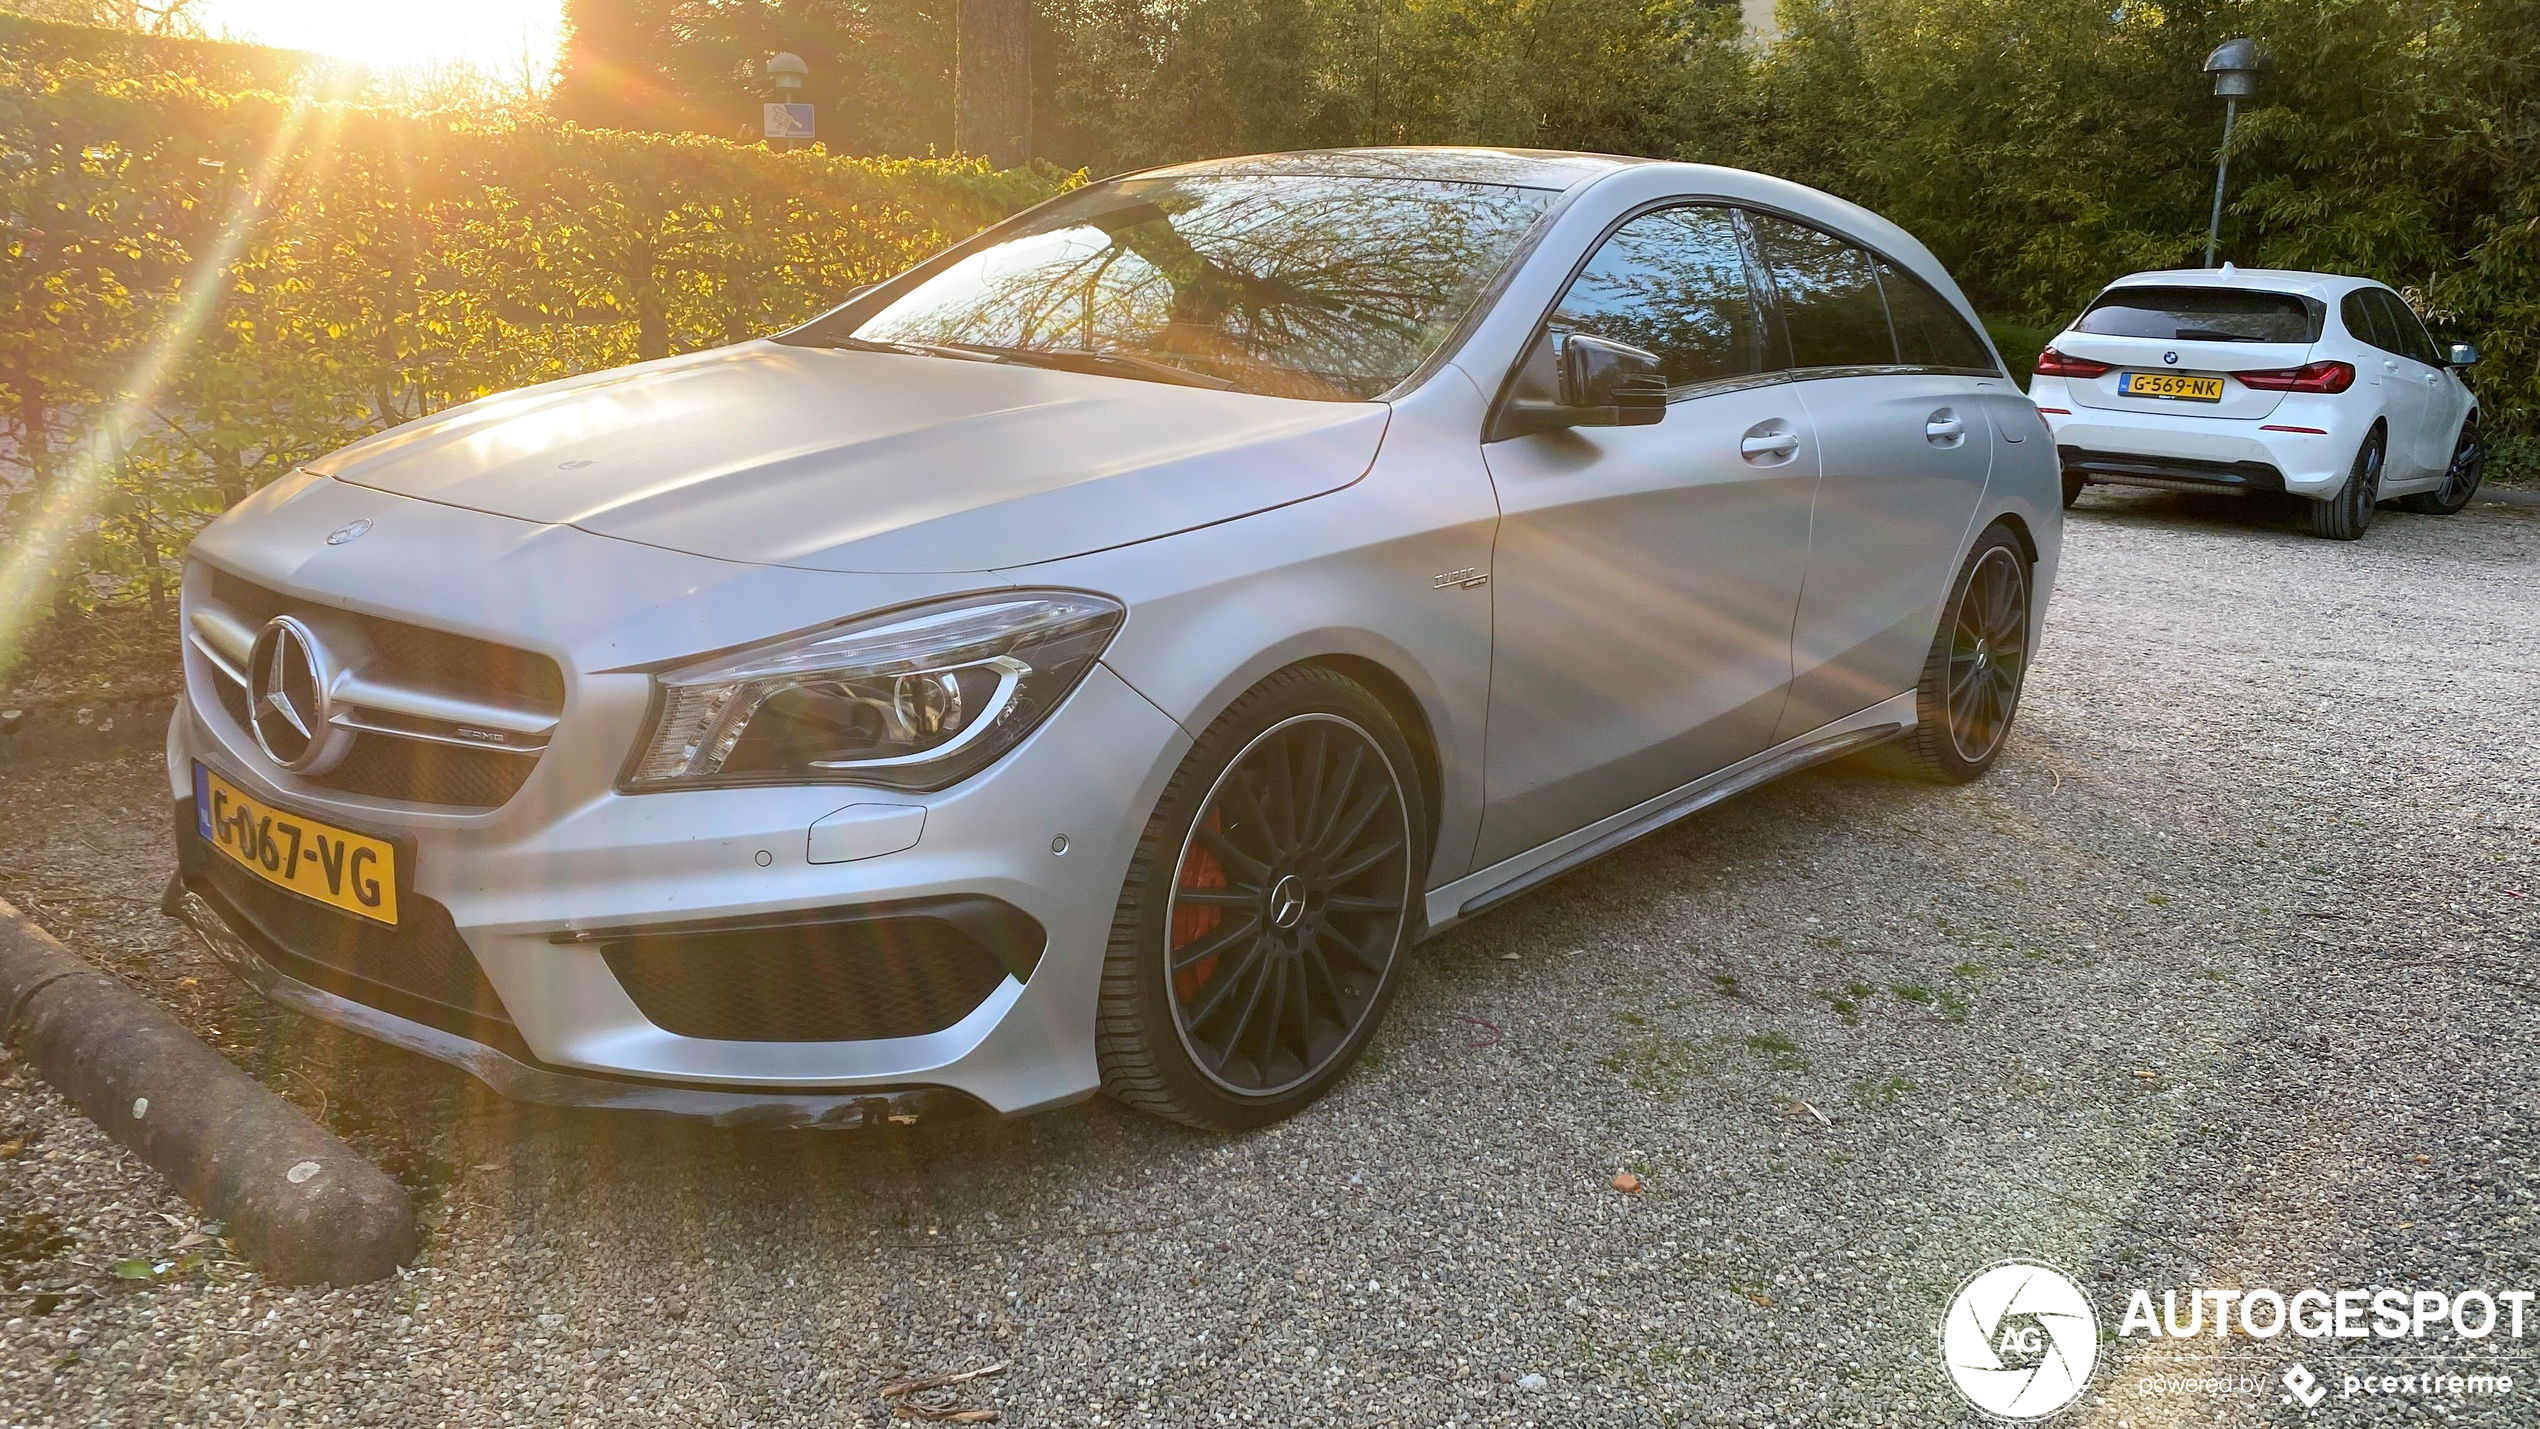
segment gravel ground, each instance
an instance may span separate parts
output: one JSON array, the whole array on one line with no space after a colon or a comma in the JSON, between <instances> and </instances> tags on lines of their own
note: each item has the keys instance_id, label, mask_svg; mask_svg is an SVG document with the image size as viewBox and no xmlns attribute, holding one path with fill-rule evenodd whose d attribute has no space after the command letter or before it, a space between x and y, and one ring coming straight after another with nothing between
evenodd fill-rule
<instances>
[{"instance_id":1,"label":"gravel ground","mask_svg":"<svg viewBox=\"0 0 2540 1429\"><path fill-rule=\"evenodd\" d=\"M266 1287L176 1197L20 1068L0 1083L0 1287L0 1424L881 1423L890 1380L1004 1365L929 1400L1002 1409L1007 1424L1948 1424L1966 1421L1933 1347L1941 1307L1970 1271L2018 1249L2075 1270L2113 1323L2131 1286L2540 1286L2532 958L2539 799L2527 730L2540 680L2540 508L2484 504L2450 520L2386 513L2361 544L2308 540L2284 507L2095 490L2076 510L2048 636L2012 749L1987 781L1939 791L1849 764L1804 775L1705 814L1426 946L1366 1067L1306 1117L1246 1138L1205 1137L1097 1103L1037 1118L827 1135L747 1133L506 1105L449 1071L270 1011L239 991L151 908L167 865L158 778L147 755L1 768L0 891L86 955L134 981L415 1186L431 1229L419 1268L383 1285L318 1292ZM2137 1339L2109 1345L2076 1422L2105 1427L2298 1421L2274 1381L2297 1351L2285 1341L2201 1340L2180 1360ZM2536 1378L2503 1401L2328 1400L2317 1420L2539 1423L2540 1368L2489 1340L2483 1360ZM2301 1344L2321 1375L2417 1368L2375 1342ZM2257 1391L2160 1396L2158 1374L2251 1373Z\"/></svg>"}]
</instances>

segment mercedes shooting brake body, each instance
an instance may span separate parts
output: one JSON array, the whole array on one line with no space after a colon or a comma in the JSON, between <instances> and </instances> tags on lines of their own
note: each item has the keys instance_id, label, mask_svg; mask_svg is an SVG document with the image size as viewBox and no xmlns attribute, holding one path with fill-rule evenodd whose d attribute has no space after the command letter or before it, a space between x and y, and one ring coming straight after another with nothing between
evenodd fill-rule
<instances>
[{"instance_id":1,"label":"mercedes shooting brake body","mask_svg":"<svg viewBox=\"0 0 2540 1429\"><path fill-rule=\"evenodd\" d=\"M187 692L167 735L180 869L169 901L231 967L278 1002L467 1069L511 1096L779 1124L852 1124L945 1098L1021 1113L1097 1092L1204 1126L1255 1125L1306 1103L1343 1073L1384 1012L1408 944L1700 807L1801 765L1885 740L1934 778L1974 778L2003 747L2052 584L2061 517L2054 445L1933 256L1894 224L1824 194L1740 170L1490 149L1287 154L1180 166L1083 187L1005 222L789 333L485 398L361 441L255 494L200 536L184 574Z\"/></svg>"}]
</instances>

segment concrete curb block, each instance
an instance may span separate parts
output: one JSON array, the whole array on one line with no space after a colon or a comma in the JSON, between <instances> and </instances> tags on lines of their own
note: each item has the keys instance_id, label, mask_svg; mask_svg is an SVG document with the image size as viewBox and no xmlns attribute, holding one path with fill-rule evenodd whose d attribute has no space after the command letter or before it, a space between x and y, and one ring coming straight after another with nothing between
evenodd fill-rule
<instances>
[{"instance_id":1,"label":"concrete curb block","mask_svg":"<svg viewBox=\"0 0 2540 1429\"><path fill-rule=\"evenodd\" d=\"M95 1123L159 1171L206 1216L227 1222L232 1241L271 1279L294 1284L354 1284L380 1279L411 1259L419 1243L411 1201L393 1179L132 991L81 961L4 901L0 901L0 1036Z\"/></svg>"}]
</instances>

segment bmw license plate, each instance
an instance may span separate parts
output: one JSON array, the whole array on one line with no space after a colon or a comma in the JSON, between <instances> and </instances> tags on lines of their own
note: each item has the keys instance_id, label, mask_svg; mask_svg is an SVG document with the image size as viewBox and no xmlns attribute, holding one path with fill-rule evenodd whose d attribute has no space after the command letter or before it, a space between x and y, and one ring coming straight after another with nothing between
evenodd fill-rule
<instances>
[{"instance_id":1,"label":"bmw license plate","mask_svg":"<svg viewBox=\"0 0 2540 1429\"><path fill-rule=\"evenodd\" d=\"M2224 393L2222 377L2160 372L2127 370L2119 374L2117 393L2122 396L2217 403Z\"/></svg>"},{"instance_id":2,"label":"bmw license plate","mask_svg":"<svg viewBox=\"0 0 2540 1429\"><path fill-rule=\"evenodd\" d=\"M193 765L198 832L216 852L267 883L374 922L394 926L398 922L396 848L392 843L271 807L246 794L201 763Z\"/></svg>"}]
</instances>

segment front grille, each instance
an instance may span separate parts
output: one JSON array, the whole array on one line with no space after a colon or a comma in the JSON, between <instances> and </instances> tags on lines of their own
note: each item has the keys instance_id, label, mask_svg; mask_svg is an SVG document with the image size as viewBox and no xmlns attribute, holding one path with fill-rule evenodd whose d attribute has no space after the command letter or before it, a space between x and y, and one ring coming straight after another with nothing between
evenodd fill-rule
<instances>
[{"instance_id":1,"label":"front grille","mask_svg":"<svg viewBox=\"0 0 2540 1429\"><path fill-rule=\"evenodd\" d=\"M344 762L325 772L295 776L309 784L364 796L472 810L496 809L512 799L533 772L565 700L564 676L554 661L542 655L453 633L313 605L211 567L198 585L188 634L212 671L213 700L251 738L249 694L244 684L254 635L277 615L292 614L338 634L358 653L357 687L339 696L336 722L357 731Z\"/></svg>"},{"instance_id":2,"label":"front grille","mask_svg":"<svg viewBox=\"0 0 2540 1429\"><path fill-rule=\"evenodd\" d=\"M269 885L207 847L190 823L179 828L180 868L188 886L201 895L279 971L296 980L370 1007L525 1057L528 1053L501 1001L444 908L431 899L400 889L398 926L391 928L346 914ZM180 803L180 817L190 817L191 800Z\"/></svg>"},{"instance_id":3,"label":"front grille","mask_svg":"<svg viewBox=\"0 0 2540 1429\"><path fill-rule=\"evenodd\" d=\"M1025 978L1038 960L1045 934L1031 917L992 899L962 898L876 906L830 916L746 925L672 927L632 932L604 942L605 960L644 1017L665 1030L684 1037L753 1042L849 1041L922 1035L952 1026L981 1004L1009 974Z\"/></svg>"},{"instance_id":4,"label":"front grille","mask_svg":"<svg viewBox=\"0 0 2540 1429\"><path fill-rule=\"evenodd\" d=\"M515 794L535 767L535 760L522 756L400 739L373 733L360 736L344 764L312 781L347 793L428 804L480 809L499 808Z\"/></svg>"}]
</instances>

